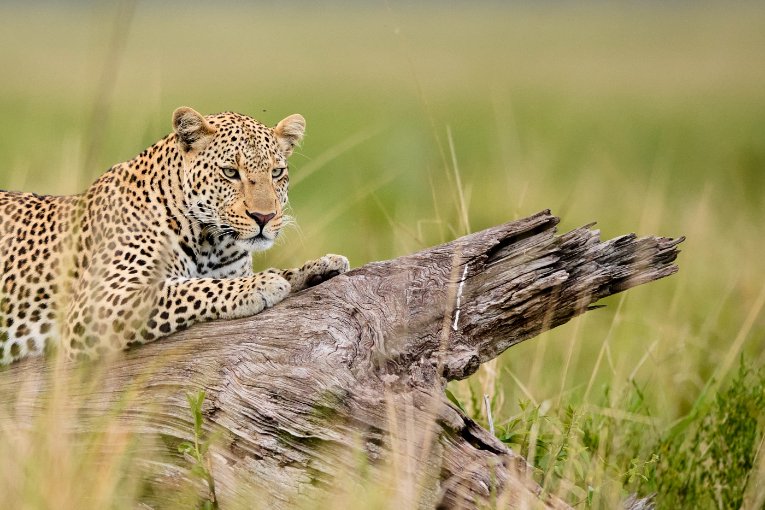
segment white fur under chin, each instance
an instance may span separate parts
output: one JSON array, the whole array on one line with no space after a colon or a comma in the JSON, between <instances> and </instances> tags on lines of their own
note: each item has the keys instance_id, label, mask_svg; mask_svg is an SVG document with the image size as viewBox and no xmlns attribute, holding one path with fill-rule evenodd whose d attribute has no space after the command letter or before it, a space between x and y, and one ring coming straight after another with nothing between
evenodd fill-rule
<instances>
[{"instance_id":1,"label":"white fur under chin","mask_svg":"<svg viewBox=\"0 0 765 510\"><path fill-rule=\"evenodd\" d=\"M257 238L245 239L238 239L235 243L238 248L251 252L256 252L263 251L267 250L272 247L274 243L274 239L269 239L262 237L255 237Z\"/></svg>"}]
</instances>

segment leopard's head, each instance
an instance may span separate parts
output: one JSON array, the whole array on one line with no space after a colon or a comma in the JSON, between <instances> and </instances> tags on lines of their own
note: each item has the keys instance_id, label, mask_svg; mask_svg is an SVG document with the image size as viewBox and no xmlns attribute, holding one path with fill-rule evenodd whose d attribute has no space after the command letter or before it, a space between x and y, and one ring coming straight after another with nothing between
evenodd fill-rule
<instances>
[{"instance_id":1,"label":"leopard's head","mask_svg":"<svg viewBox=\"0 0 765 510\"><path fill-rule=\"evenodd\" d=\"M183 192L188 214L212 233L234 238L239 246L249 251L264 250L270 248L287 220L283 210L287 203L289 178L287 159L302 139L305 129L305 120L300 114L293 114L282 120L272 129L247 116L235 113L224 113L205 117L188 107L180 107L173 114L175 140L183 162Z\"/></svg>"}]
</instances>

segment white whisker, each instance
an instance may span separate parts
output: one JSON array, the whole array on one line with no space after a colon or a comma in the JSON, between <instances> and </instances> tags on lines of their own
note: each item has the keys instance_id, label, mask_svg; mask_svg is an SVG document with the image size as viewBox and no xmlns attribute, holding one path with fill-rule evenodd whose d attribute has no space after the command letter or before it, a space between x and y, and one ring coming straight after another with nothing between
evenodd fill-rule
<instances>
[{"instance_id":1,"label":"white whisker","mask_svg":"<svg viewBox=\"0 0 765 510\"><path fill-rule=\"evenodd\" d=\"M295 217L291 215L287 214L283 214L282 219L282 229L285 230L291 229L295 231L302 243L304 240L304 235L302 230ZM284 236L280 236L281 240L285 238Z\"/></svg>"}]
</instances>

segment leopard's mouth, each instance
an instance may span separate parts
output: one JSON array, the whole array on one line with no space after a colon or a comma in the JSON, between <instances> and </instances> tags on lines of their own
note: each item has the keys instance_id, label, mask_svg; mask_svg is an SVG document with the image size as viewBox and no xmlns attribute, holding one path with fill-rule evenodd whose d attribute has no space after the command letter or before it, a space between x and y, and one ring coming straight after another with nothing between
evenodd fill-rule
<instances>
[{"instance_id":1,"label":"leopard's mouth","mask_svg":"<svg viewBox=\"0 0 765 510\"><path fill-rule=\"evenodd\" d=\"M256 235L247 238L239 237L236 238L236 244L248 251L263 251L269 249L273 245L274 239L267 237L262 232Z\"/></svg>"}]
</instances>

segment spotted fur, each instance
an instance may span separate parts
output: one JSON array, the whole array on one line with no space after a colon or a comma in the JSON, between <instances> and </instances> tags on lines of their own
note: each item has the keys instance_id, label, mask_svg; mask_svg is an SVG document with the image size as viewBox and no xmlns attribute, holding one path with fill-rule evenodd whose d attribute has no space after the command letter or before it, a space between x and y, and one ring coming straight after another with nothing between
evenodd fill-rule
<instances>
[{"instance_id":1,"label":"spotted fur","mask_svg":"<svg viewBox=\"0 0 765 510\"><path fill-rule=\"evenodd\" d=\"M204 117L190 108L179 108L173 115L174 132L129 161L113 166L80 196L52 196L0 191L0 365L59 347L71 359L94 358L105 353L156 340L200 321L253 315L283 300L287 295L348 270L346 257L330 254L292 270L271 269L254 275L252 268L252 252L270 248L288 219L284 213L289 181L287 158L303 137L305 122L301 115L289 116L272 129L240 113L225 113Z\"/></svg>"}]
</instances>

